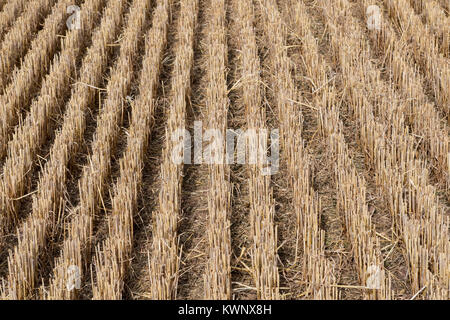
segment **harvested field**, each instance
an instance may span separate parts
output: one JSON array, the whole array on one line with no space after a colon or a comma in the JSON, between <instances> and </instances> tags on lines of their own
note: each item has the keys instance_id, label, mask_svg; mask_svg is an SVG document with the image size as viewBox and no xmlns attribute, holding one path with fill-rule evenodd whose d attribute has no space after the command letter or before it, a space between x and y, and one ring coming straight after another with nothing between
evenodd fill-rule
<instances>
[{"instance_id":1,"label":"harvested field","mask_svg":"<svg viewBox=\"0 0 450 320\"><path fill-rule=\"evenodd\" d=\"M449 1L442 0L7 0L0 2L0 299L25 300L153 299L276 300L449 300L450 284L450 40Z\"/></svg>"}]
</instances>

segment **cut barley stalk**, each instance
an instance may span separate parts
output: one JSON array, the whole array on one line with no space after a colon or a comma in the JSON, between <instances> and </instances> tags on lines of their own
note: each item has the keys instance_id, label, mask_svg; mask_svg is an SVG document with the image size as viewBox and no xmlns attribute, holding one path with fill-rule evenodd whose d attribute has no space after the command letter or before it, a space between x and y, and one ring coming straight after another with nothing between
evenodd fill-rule
<instances>
[{"instance_id":1,"label":"cut barley stalk","mask_svg":"<svg viewBox=\"0 0 450 320\"><path fill-rule=\"evenodd\" d=\"M153 26L150 30L147 39L146 50L140 84L140 95L133 105L131 124L128 134L127 147L124 155L120 162L120 176L114 187L114 196L112 200L112 213L108 220L109 236L101 245L97 246L94 261L96 276L96 281L93 285L93 299L121 299L124 285L124 280L131 255L133 240L133 217L136 213L138 191L142 182L142 171L144 163L144 158L153 121L155 104L155 98L163 52L166 44L166 37L169 14L169 0L160 0L155 10L153 21ZM138 30L135 25L131 30Z\"/></svg>"},{"instance_id":2,"label":"cut barley stalk","mask_svg":"<svg viewBox=\"0 0 450 320\"><path fill-rule=\"evenodd\" d=\"M179 273L179 254L177 229L180 216L181 188L183 165L174 162L172 156L178 141L173 141L171 135L177 130L185 130L185 124L187 101L190 91L191 68L193 64L193 54L194 34L198 12L198 0L180 0L180 13L178 22L171 84L170 105L168 112L168 120L165 144L163 148L163 156L161 168L161 187L159 197L159 209L154 214L153 242L149 254L149 267L151 291L148 295L153 299L172 299L176 298Z\"/></svg>"},{"instance_id":3,"label":"cut barley stalk","mask_svg":"<svg viewBox=\"0 0 450 320\"><path fill-rule=\"evenodd\" d=\"M30 294L36 283L37 259L41 250L45 248L47 236L54 232L56 215L63 202L62 196L66 172L65 166L76 148L82 137L85 125L84 113L94 99L96 91L82 84L77 84L73 90L64 121L63 127L57 136L50 152L50 158L45 167L40 179L37 193L33 195L33 206L32 213L18 230L19 242L11 253L8 258L9 273L6 280L6 287L1 293L2 298L17 299L26 299ZM83 60L80 82L96 85L101 81L108 59L111 48L107 45L113 42L120 28L125 5L125 1L114 0L109 2L100 26L94 34L92 44ZM90 232L83 228L82 232Z\"/></svg>"},{"instance_id":4,"label":"cut barley stalk","mask_svg":"<svg viewBox=\"0 0 450 320\"><path fill-rule=\"evenodd\" d=\"M208 213L207 234L209 246L207 250L208 259L204 277L205 299L223 300L231 298L231 269L230 265L231 245L229 214L230 208L230 193L229 170L225 162L225 154L220 150L225 150L225 138L219 144L215 140L214 151L218 153L211 156L209 167ZM208 2L209 26L206 37L206 45L207 49L206 56L206 94L207 124L208 128L218 129L223 137L226 137L228 104L226 75L227 53L225 18L226 9L224 0L213 0Z\"/></svg>"},{"instance_id":5,"label":"cut barley stalk","mask_svg":"<svg viewBox=\"0 0 450 320\"><path fill-rule=\"evenodd\" d=\"M5 36L0 48L0 94L4 90L12 70L26 51L43 18L52 10L52 7L56 0L33 0L31 3L27 4L25 10L19 18L15 22L13 26Z\"/></svg>"},{"instance_id":6,"label":"cut barley stalk","mask_svg":"<svg viewBox=\"0 0 450 320\"><path fill-rule=\"evenodd\" d=\"M82 8L86 12L81 19L83 29L70 31L62 43L62 51L54 60L50 69L50 73L45 77L38 97L32 102L30 111L22 124L17 127L12 139L8 145L8 155L3 167L3 174L0 178L0 203L1 219L3 228L0 232L7 232L18 223L18 207L21 199L29 190L31 172L37 157L38 150L45 142L51 129L55 126L51 119L61 111L60 105L64 103L65 98L70 91L71 78L75 75L76 64L79 60L92 30L98 20L98 13L105 0L96 0L84 4ZM32 82L34 60L30 59L28 68L23 68L22 76L18 78L18 84L14 89L26 90L22 85L27 81ZM57 18L53 23L62 23ZM68 4L64 2L63 7ZM61 13L65 13L65 8ZM11 105L7 104L6 108Z\"/></svg>"}]
</instances>

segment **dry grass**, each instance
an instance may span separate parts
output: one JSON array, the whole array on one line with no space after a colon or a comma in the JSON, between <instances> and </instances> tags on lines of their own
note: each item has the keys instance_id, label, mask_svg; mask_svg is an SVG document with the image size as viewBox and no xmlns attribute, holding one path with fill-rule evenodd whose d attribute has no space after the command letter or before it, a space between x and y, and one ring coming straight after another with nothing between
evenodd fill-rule
<instances>
[{"instance_id":1,"label":"dry grass","mask_svg":"<svg viewBox=\"0 0 450 320\"><path fill-rule=\"evenodd\" d=\"M335 0L248 0L78 0L0 0L0 298L5 299L183 299L187 298L226 299L449 299L449 236L450 163L449 138L449 29L447 0ZM202 141L202 157L212 150L212 162L192 165L175 160L181 141L173 138L177 130L191 127L195 119L202 120L204 129L216 129L225 138L229 128L258 133L279 128L280 146L279 173L267 175L268 164L262 161L275 137L247 137L246 164L228 164L222 151L227 145ZM68 5L81 5L81 30L67 30ZM368 30L366 8L378 4L382 18L381 30ZM68 289L77 268L81 288ZM195 147L189 152L198 160Z\"/></svg>"}]
</instances>

